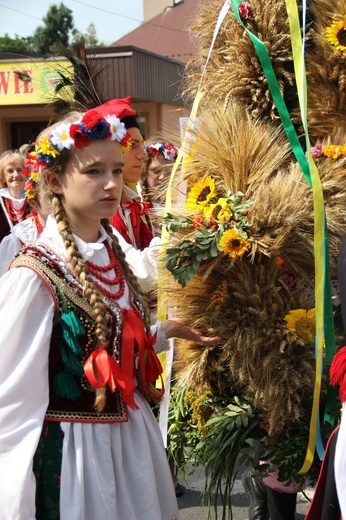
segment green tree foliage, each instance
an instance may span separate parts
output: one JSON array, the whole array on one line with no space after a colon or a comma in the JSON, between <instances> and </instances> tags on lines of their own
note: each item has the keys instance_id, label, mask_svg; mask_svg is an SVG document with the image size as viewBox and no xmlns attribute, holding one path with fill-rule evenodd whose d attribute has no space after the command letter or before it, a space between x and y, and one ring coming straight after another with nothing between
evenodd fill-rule
<instances>
[{"instance_id":1,"label":"green tree foliage","mask_svg":"<svg viewBox=\"0 0 346 520\"><path fill-rule=\"evenodd\" d=\"M34 55L39 56L45 55L59 46L68 47L82 40L87 48L104 46L103 42L98 40L96 33L95 25L91 22L84 34L75 28L72 11L62 3L58 5L51 5L42 20L44 25L37 27L32 36L26 37L20 37L17 35L13 38L6 34L0 38L0 52L13 53L27 55Z\"/></svg>"},{"instance_id":2,"label":"green tree foliage","mask_svg":"<svg viewBox=\"0 0 346 520\"><path fill-rule=\"evenodd\" d=\"M105 43L97 38L96 29L94 23L90 23L86 30L86 32L84 33L77 31L74 32L73 42L71 43L75 44L82 40L87 48L92 48L101 47L105 46Z\"/></svg>"},{"instance_id":3,"label":"green tree foliage","mask_svg":"<svg viewBox=\"0 0 346 520\"><path fill-rule=\"evenodd\" d=\"M5 35L0 38L0 52L14 53L26 55L31 54L33 50L32 42L32 38L28 37L22 38L17 35L12 39L6 32Z\"/></svg>"},{"instance_id":4,"label":"green tree foliage","mask_svg":"<svg viewBox=\"0 0 346 520\"><path fill-rule=\"evenodd\" d=\"M73 32L74 26L72 11L62 3L59 6L54 4L50 6L45 17L43 18L44 26L39 26L36 30L33 36L33 45L36 51L40 54L45 54L53 49L56 44L68 47L70 40L70 36Z\"/></svg>"}]
</instances>

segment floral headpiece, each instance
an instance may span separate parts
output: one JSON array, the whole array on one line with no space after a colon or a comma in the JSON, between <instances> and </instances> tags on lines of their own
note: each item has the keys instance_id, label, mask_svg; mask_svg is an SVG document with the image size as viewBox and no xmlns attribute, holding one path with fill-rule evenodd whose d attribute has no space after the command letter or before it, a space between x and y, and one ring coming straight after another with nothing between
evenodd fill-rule
<instances>
[{"instance_id":1,"label":"floral headpiece","mask_svg":"<svg viewBox=\"0 0 346 520\"><path fill-rule=\"evenodd\" d=\"M27 155L29 159L24 166L37 172L39 168L46 168L53 164L56 159L74 146L77 148L82 148L90 144L91 141L97 139L106 139L119 142L124 150L128 149L131 146L130 141L131 138L124 124L114 112L112 114L112 103L111 101L86 112L78 121L71 123L62 123L55 127L48 137L41 137L35 144L35 151ZM117 107L116 102L113 106Z\"/></svg>"},{"instance_id":2,"label":"floral headpiece","mask_svg":"<svg viewBox=\"0 0 346 520\"><path fill-rule=\"evenodd\" d=\"M177 147L166 142L157 142L157 143L149 145L144 146L145 151L148 156L157 157L161 153L165 160L175 160L177 157L179 151Z\"/></svg>"},{"instance_id":3,"label":"floral headpiece","mask_svg":"<svg viewBox=\"0 0 346 520\"><path fill-rule=\"evenodd\" d=\"M24 186L24 191L25 197L28 201L33 200L37 198L37 186L40 176L39 170L35 170L29 167L26 167L23 171L23 172L28 178ZM27 164L30 160L25 163Z\"/></svg>"}]
</instances>

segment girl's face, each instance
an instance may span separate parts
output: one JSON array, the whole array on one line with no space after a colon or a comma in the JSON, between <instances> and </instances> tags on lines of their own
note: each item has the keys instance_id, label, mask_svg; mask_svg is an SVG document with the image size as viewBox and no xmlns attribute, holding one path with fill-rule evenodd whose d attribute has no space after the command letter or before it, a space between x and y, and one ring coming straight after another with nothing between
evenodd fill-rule
<instances>
[{"instance_id":1,"label":"girl's face","mask_svg":"<svg viewBox=\"0 0 346 520\"><path fill-rule=\"evenodd\" d=\"M119 143L107 140L94 140L88 145L81 149L74 148L72 157L68 162L63 174L58 175L52 172L47 171L47 183L54 193L60 194L66 213L74 231L79 237L88 242L97 240L100 221L103 218L109 218L114 215L120 202L123 183L122 174L123 165L121 148Z\"/></svg>"},{"instance_id":2,"label":"girl's face","mask_svg":"<svg viewBox=\"0 0 346 520\"><path fill-rule=\"evenodd\" d=\"M20 198L22 190L23 191L26 179L25 175L23 173L23 165L24 161L19 155L13 154L8 160L5 164L3 170L4 180L10 194L16 198Z\"/></svg>"},{"instance_id":3,"label":"girl's face","mask_svg":"<svg viewBox=\"0 0 346 520\"><path fill-rule=\"evenodd\" d=\"M174 162L173 160L167 160L160 155L156 157L153 157L148 168L147 179L148 188L152 190L162 185L164 181L168 181Z\"/></svg>"},{"instance_id":4,"label":"girl's face","mask_svg":"<svg viewBox=\"0 0 346 520\"><path fill-rule=\"evenodd\" d=\"M133 127L128 129L128 131L131 137L131 149L124 154L124 165L123 174L124 182L132 183L136 184L139 180L141 171L146 155L143 145L143 138L138 128Z\"/></svg>"}]
</instances>

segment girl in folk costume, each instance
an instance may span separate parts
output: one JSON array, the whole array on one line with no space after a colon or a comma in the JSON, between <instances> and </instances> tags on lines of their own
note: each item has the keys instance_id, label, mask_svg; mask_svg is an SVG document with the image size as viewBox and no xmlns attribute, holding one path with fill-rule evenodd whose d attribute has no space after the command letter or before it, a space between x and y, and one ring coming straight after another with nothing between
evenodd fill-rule
<instances>
[{"instance_id":1,"label":"girl in folk costume","mask_svg":"<svg viewBox=\"0 0 346 520\"><path fill-rule=\"evenodd\" d=\"M147 307L134 275L127 265L109 224L109 219L115 212L121 196L123 162L120 143L126 145L127 131L118 118L118 105L109 102L83 114L72 113L58 124L51 127L38 139L34 155L51 193L54 216L48 217L46 226L36 244L28 246L19 253L0 282L0 314L2 326L0 379L2 386L0 396L1 423L0 444L1 455L0 476L2 484L0 507L0 520L26 519L101 520L174 520L178 515L172 480L159 430L148 401L159 398L151 383L157 379L161 369L155 355L163 338L174 336L189 338L208 344L219 339L205 337L175 320L169 320L149 329Z\"/></svg>"},{"instance_id":2,"label":"girl in folk costume","mask_svg":"<svg viewBox=\"0 0 346 520\"><path fill-rule=\"evenodd\" d=\"M135 184L139 181L141 171L144 160L146 156L143 146L143 138L140 131L139 125L135 116L135 112L130 105L131 98L128 97L117 101L122 108L123 115L121 119L129 133L131 137L130 142L131 146L124 156L124 165L123 172L124 186L120 205L117 212L111 219L111 223L114 227L125 240L137 248L142 250L149 246L154 236L153 229L150 222L147 205L142 203L137 193L132 190L126 183Z\"/></svg>"},{"instance_id":3,"label":"girl in folk costume","mask_svg":"<svg viewBox=\"0 0 346 520\"><path fill-rule=\"evenodd\" d=\"M165 204L167 187L171 172L179 151L176 146L162 139L158 140L153 140L147 143L144 148L147 156L140 175L140 191L143 202L149 203L150 216L154 224L154 230L157 235L161 235L161 229L159 215L161 210Z\"/></svg>"},{"instance_id":4,"label":"girl in folk costume","mask_svg":"<svg viewBox=\"0 0 346 520\"><path fill-rule=\"evenodd\" d=\"M0 245L0 277L4 274L15 255L19 251L21 247L30 242L36 241L42 232L48 216L52 211L51 201L48 197L46 184L40 180L39 172L32 171L30 167L31 160L27 161L28 169L23 170L27 177L27 181L24 187L25 198L30 204L32 211L24 221L20 222L13 227L11 231L2 241Z\"/></svg>"},{"instance_id":5,"label":"girl in folk costume","mask_svg":"<svg viewBox=\"0 0 346 520\"><path fill-rule=\"evenodd\" d=\"M9 233L15 224L24 220L30 212L30 206L27 201L22 195L25 182L25 176L23 173L23 169L25 158L18 150L14 151L8 150L1 155L0 160L0 241Z\"/></svg>"}]
</instances>

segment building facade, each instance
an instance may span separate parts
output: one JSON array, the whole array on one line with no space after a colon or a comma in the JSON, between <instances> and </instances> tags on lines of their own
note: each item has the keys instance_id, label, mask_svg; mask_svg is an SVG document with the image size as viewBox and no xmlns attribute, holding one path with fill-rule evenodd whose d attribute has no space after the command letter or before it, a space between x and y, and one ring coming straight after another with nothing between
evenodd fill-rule
<instances>
[{"instance_id":1,"label":"building facade","mask_svg":"<svg viewBox=\"0 0 346 520\"><path fill-rule=\"evenodd\" d=\"M179 138L179 119L188 115L189 111L184 105L180 94L180 90L184 67L184 63L131 46L117 47L110 47L88 50L89 58L100 70L102 89L105 99L119 98L132 96L132 106L136 110L141 126L145 139L160 135ZM55 119L50 104L54 96L54 90L59 78L59 70L66 74L68 63L61 59L37 60L11 54L0 54L0 153L11 148L17 148L23 144L33 141L40 131Z\"/></svg>"}]
</instances>

